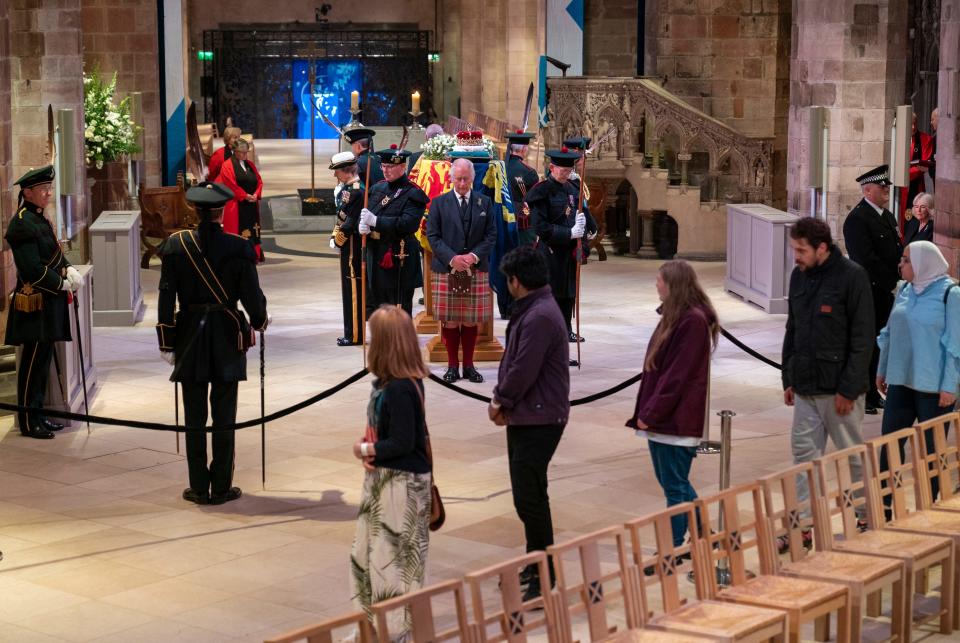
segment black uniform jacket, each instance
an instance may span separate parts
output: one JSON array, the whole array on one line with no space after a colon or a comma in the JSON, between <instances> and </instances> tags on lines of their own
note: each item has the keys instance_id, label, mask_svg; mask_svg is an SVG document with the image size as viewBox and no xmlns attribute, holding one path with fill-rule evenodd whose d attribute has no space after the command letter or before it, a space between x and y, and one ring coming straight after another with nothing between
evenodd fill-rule
<instances>
[{"instance_id":1,"label":"black uniform jacket","mask_svg":"<svg viewBox=\"0 0 960 643\"><path fill-rule=\"evenodd\" d=\"M70 264L65 258L52 226L43 214L43 209L25 201L10 222L5 237L11 248L17 274L16 288L11 297L5 340L6 344L17 345L29 342L44 342L67 341L71 339L67 292L62 290L63 279ZM16 303L18 295L26 301L33 297L33 302L28 311L18 309Z\"/></svg>"},{"instance_id":2,"label":"black uniform jacket","mask_svg":"<svg viewBox=\"0 0 960 643\"><path fill-rule=\"evenodd\" d=\"M863 198L849 213L843 227L844 239L850 259L861 265L867 271L872 289L876 292L892 293L899 279L899 261L902 254L902 248L896 221L891 213L884 208L882 215Z\"/></svg>"},{"instance_id":3,"label":"black uniform jacket","mask_svg":"<svg viewBox=\"0 0 960 643\"><path fill-rule=\"evenodd\" d=\"M379 155L371 154L368 150L361 153L357 158L357 162L359 170L359 177L361 181L367 181L367 164L371 163L369 178L369 184L372 185L384 180L384 176Z\"/></svg>"},{"instance_id":4,"label":"black uniform jacket","mask_svg":"<svg viewBox=\"0 0 960 643\"><path fill-rule=\"evenodd\" d=\"M830 256L824 264L804 271L794 268L790 279L788 317L782 351L782 381L784 388L793 387L795 393L801 395L831 395L839 393L852 401L868 390L868 369L876 339L873 302L866 272L861 266L844 257L836 246L832 246Z\"/></svg>"},{"instance_id":5,"label":"black uniform jacket","mask_svg":"<svg viewBox=\"0 0 960 643\"><path fill-rule=\"evenodd\" d=\"M451 272L450 263L455 255L473 253L479 260L474 269L484 272L489 272L489 258L496 240L497 231L491 199L473 189L470 193L467 214L468 225L465 231L460 211L459 198L453 189L432 200L430 213L427 219L427 234L433 254L430 268L434 272L443 274Z\"/></svg>"},{"instance_id":6,"label":"black uniform jacket","mask_svg":"<svg viewBox=\"0 0 960 643\"><path fill-rule=\"evenodd\" d=\"M351 244L356 246L355 256L359 258L360 236L357 232L360 214L363 208L364 188L362 180L358 180L344 185L337 197L338 205L337 220L334 238L335 243L338 247L343 248L348 254Z\"/></svg>"},{"instance_id":7,"label":"black uniform jacket","mask_svg":"<svg viewBox=\"0 0 960 643\"><path fill-rule=\"evenodd\" d=\"M368 207L378 218L367 240L367 265L368 285L372 288L385 289L398 287L398 275L400 280L399 287L403 289L414 289L423 285L419 240L414 235L418 231L429 199L422 190L404 176L393 182L381 181L370 189ZM407 255L401 262L401 254Z\"/></svg>"},{"instance_id":8,"label":"black uniform jacket","mask_svg":"<svg viewBox=\"0 0 960 643\"><path fill-rule=\"evenodd\" d=\"M571 239L570 232L575 223L579 190L571 181L561 183L550 177L536 184L527 194L526 201L530 214L531 224L538 237L538 248L545 253L550 269L550 284L555 297L562 298L574 297L576 288L576 254L578 239ZM583 250L589 246L585 235L583 241ZM587 232L590 232L590 217L588 216Z\"/></svg>"},{"instance_id":9,"label":"black uniform jacket","mask_svg":"<svg viewBox=\"0 0 960 643\"><path fill-rule=\"evenodd\" d=\"M242 237L224 232L219 224L201 224L210 228L203 255L197 252L194 241L200 241L201 232L186 230L170 236L161 247L162 265L158 305L158 336L161 351L175 350L176 359L171 381L196 382L232 382L246 379L246 356L239 338L251 328L263 329L266 323L266 300L260 288L256 267L256 254L251 244ZM214 283L208 285L209 280L200 276L194 265L205 257L215 276ZM250 317L250 323L236 306L239 300Z\"/></svg>"},{"instance_id":10,"label":"black uniform jacket","mask_svg":"<svg viewBox=\"0 0 960 643\"><path fill-rule=\"evenodd\" d=\"M519 241L521 245L528 245L535 242L536 234L532 227L527 209L523 207L525 196L539 180L539 176L535 170L524 162L522 158L516 155L509 155L506 164L506 170L508 183L517 221Z\"/></svg>"}]
</instances>

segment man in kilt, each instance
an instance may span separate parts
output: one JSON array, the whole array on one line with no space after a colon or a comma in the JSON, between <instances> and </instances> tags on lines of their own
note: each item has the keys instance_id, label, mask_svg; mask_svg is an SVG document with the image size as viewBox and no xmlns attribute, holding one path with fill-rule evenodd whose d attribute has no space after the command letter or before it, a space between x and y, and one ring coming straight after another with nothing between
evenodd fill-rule
<instances>
[{"instance_id":1,"label":"man in kilt","mask_svg":"<svg viewBox=\"0 0 960 643\"><path fill-rule=\"evenodd\" d=\"M454 161L451 168L452 190L432 200L427 221L427 236L433 253L430 276L436 319L442 323L441 334L448 354L448 368L442 379L450 383L460 379L459 364L459 349L463 352L463 378L475 383L483 383L483 376L474 368L473 359L480 324L491 319L493 313L488 280L489 256L496 241L497 232L492 202L489 197L472 190L475 177L475 170L471 161L461 158Z\"/></svg>"}]
</instances>

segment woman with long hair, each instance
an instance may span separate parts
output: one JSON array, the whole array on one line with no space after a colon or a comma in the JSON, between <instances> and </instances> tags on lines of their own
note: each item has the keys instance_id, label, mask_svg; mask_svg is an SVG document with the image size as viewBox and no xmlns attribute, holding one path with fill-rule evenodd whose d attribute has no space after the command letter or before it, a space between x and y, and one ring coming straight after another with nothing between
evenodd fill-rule
<instances>
[{"instance_id":1,"label":"woman with long hair","mask_svg":"<svg viewBox=\"0 0 960 643\"><path fill-rule=\"evenodd\" d=\"M422 379L430 375L423 359L412 319L401 307L384 304L369 317L370 348L368 354L368 369L375 377L367 411L367 428L364 437L354 444L353 453L363 463L365 474L355 537L351 555L351 585L354 603L370 616L371 604L421 588L425 576L431 506L431 464L428 458L424 397ZM390 625L390 635L409 632L409 615L401 614Z\"/></svg>"},{"instance_id":2,"label":"woman with long hair","mask_svg":"<svg viewBox=\"0 0 960 643\"><path fill-rule=\"evenodd\" d=\"M716 311L698 281L696 274L690 264L680 259L664 263L658 272L656 287L662 304L658 310L662 317L648 344L641 383L634 414L626 423L640 437L647 438L655 475L665 494L667 507L697 499L697 495L689 480L690 467L703 433L708 389L710 355L717 342L719 327ZM681 545L687 528L686 516L677 516L672 519L673 540L676 546Z\"/></svg>"}]
</instances>

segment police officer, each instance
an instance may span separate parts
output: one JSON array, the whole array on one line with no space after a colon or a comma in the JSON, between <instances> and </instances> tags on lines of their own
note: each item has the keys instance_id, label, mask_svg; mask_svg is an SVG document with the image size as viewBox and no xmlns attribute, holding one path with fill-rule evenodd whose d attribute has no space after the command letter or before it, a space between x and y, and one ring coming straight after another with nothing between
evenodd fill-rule
<instances>
[{"instance_id":1,"label":"police officer","mask_svg":"<svg viewBox=\"0 0 960 643\"><path fill-rule=\"evenodd\" d=\"M572 316L575 305L576 291L576 269L578 241L582 241L582 249L586 248L587 220L586 214L578 206L579 190L569 178L580 154L565 147L559 150L548 150L550 176L537 184L527 193L526 202L531 218L531 224L539 239L538 248L545 253L550 269L552 292L564 316L570 341L576 343L577 337L572 328Z\"/></svg>"},{"instance_id":2,"label":"police officer","mask_svg":"<svg viewBox=\"0 0 960 643\"><path fill-rule=\"evenodd\" d=\"M333 243L340 251L340 265L344 328L344 335L337 339L337 346L351 346L363 343L364 329L364 315L361 298L361 236L357 231L360 211L363 207L364 185L358 174L359 170L356 158L352 152L341 152L333 155L329 169L333 170L338 183L335 198L337 209L337 220L333 232Z\"/></svg>"},{"instance_id":3,"label":"police officer","mask_svg":"<svg viewBox=\"0 0 960 643\"><path fill-rule=\"evenodd\" d=\"M526 195L540 179L536 170L525 162L530 142L534 138L534 134L519 130L512 133L508 133L505 137L508 143L506 166L506 172L512 200L516 213L518 234L520 245L533 245L536 240L536 234L530 223L529 214L523 205Z\"/></svg>"},{"instance_id":4,"label":"police officer","mask_svg":"<svg viewBox=\"0 0 960 643\"><path fill-rule=\"evenodd\" d=\"M20 187L18 212L10 222L5 237L11 248L17 273L17 282L12 298L6 331L5 344L21 346L17 385L17 401L20 406L43 407L54 342L71 340L68 305L70 294L82 285L81 274L66 261L53 227L43 214L53 193L54 167L49 165L28 172L14 183ZM63 426L35 413L19 412L18 423L22 435L39 439L51 439Z\"/></svg>"},{"instance_id":5,"label":"police officer","mask_svg":"<svg viewBox=\"0 0 960 643\"><path fill-rule=\"evenodd\" d=\"M263 331L269 322L265 298L260 288L256 267L256 254L251 244L242 237L224 232L221 227L222 207L233 195L223 184L206 183L188 190L186 197L196 208L201 221L196 231L185 230L170 236L161 246L162 266L159 289L157 333L162 357L175 367L170 379L182 386L186 431L186 444L190 486L183 493L183 499L199 504L219 504L240 498L242 491L232 485L234 465L234 432L221 432L212 434L212 459L208 468L206 428L209 396L212 419L215 425L233 424L236 419L238 382L246 379L246 351L253 343L254 329ZM239 300L251 321L236 307Z\"/></svg>"},{"instance_id":6,"label":"police officer","mask_svg":"<svg viewBox=\"0 0 960 643\"><path fill-rule=\"evenodd\" d=\"M392 145L390 149L377 152L383 167L385 180L371 187L368 200L369 208L361 211L359 229L360 234L369 234L367 245L367 269L368 281L367 316L383 303L398 304L412 316L412 300L415 289L423 285L419 243L414 233L419 229L428 201L427 195L406 176L406 164L409 152Z\"/></svg>"},{"instance_id":7,"label":"police officer","mask_svg":"<svg viewBox=\"0 0 960 643\"><path fill-rule=\"evenodd\" d=\"M369 181L371 186L384 179L384 175L379 157L373 153L371 147L375 131L368 128L355 128L344 132L343 136L351 145L351 149L357 160L359 175L365 182L367 175L367 164L372 163L370 168Z\"/></svg>"}]
</instances>

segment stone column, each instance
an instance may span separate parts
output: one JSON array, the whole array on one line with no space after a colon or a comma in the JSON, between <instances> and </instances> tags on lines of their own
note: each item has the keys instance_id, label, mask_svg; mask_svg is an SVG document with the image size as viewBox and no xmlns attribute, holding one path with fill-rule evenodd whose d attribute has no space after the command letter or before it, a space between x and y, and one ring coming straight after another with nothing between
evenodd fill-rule
<instances>
[{"instance_id":1,"label":"stone column","mask_svg":"<svg viewBox=\"0 0 960 643\"><path fill-rule=\"evenodd\" d=\"M895 106L904 102L907 43L907 0L866 0L855 4L830 0L794 0L791 64L787 189L787 210L803 216L809 212L807 140L809 131L808 107L823 106L829 110L829 172L827 208L828 221L838 238L846 215L862 196L854 178L864 171L886 162L889 157L889 134Z\"/></svg>"},{"instance_id":2,"label":"stone column","mask_svg":"<svg viewBox=\"0 0 960 643\"><path fill-rule=\"evenodd\" d=\"M10 0L0 0L0 227L5 231L16 204L10 185L17 177L13 176L12 157L11 83L9 18L10 8ZM9 249L4 248L0 262L0 283L3 295L10 292L15 284L15 273L13 266L12 254ZM4 296L0 299L0 328L5 328L8 298Z\"/></svg>"},{"instance_id":3,"label":"stone column","mask_svg":"<svg viewBox=\"0 0 960 643\"><path fill-rule=\"evenodd\" d=\"M940 115L937 137L936 208L934 241L940 247L950 264L950 275L956 278L960 267L960 129L957 122L960 117L960 0L941 0L941 18L940 63L938 85L938 104Z\"/></svg>"}]
</instances>

